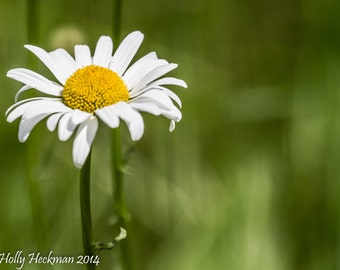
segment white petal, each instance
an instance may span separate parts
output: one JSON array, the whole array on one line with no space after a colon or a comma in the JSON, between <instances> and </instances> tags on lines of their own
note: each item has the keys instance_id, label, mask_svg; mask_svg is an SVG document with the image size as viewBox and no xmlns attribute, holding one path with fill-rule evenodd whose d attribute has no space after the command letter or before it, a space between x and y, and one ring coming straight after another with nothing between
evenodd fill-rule
<instances>
[{"instance_id":1,"label":"white petal","mask_svg":"<svg viewBox=\"0 0 340 270\"><path fill-rule=\"evenodd\" d=\"M56 128L57 125L60 118L64 113L56 113L52 115L47 119L47 120L46 124L49 131L53 132Z\"/></svg>"},{"instance_id":2,"label":"white petal","mask_svg":"<svg viewBox=\"0 0 340 270\"><path fill-rule=\"evenodd\" d=\"M128 127L130 132L131 139L134 141L135 141L139 140L142 136L144 132L144 122L142 117L138 111L132 110L134 112L133 115L133 120L130 121L130 123L128 123Z\"/></svg>"},{"instance_id":3,"label":"white petal","mask_svg":"<svg viewBox=\"0 0 340 270\"><path fill-rule=\"evenodd\" d=\"M120 102L110 106L112 110L113 111L124 121L125 121L127 125L130 132L131 139L134 141L139 140L143 134L144 130L144 124L143 119L139 112L136 111L130 107L130 105L124 102Z\"/></svg>"},{"instance_id":4,"label":"white petal","mask_svg":"<svg viewBox=\"0 0 340 270\"><path fill-rule=\"evenodd\" d=\"M180 86L186 88L187 88L187 85L184 80L179 79L171 77L165 77L167 78L162 78L151 83L149 86L162 85L175 85Z\"/></svg>"},{"instance_id":5,"label":"white petal","mask_svg":"<svg viewBox=\"0 0 340 270\"><path fill-rule=\"evenodd\" d=\"M144 88L147 85L156 79L160 77L174 69L179 65L176 64L169 64L165 65L157 67L144 76L140 81L135 87L138 89Z\"/></svg>"},{"instance_id":6,"label":"white petal","mask_svg":"<svg viewBox=\"0 0 340 270\"><path fill-rule=\"evenodd\" d=\"M141 63L133 69L129 68L125 75L124 73L123 79L126 84L128 89L131 90L130 93L133 94L139 90L140 89L135 87L141 82L144 77L155 69L155 68L163 66L168 65L168 61L161 59L155 59L151 60L151 59L145 63Z\"/></svg>"},{"instance_id":7,"label":"white petal","mask_svg":"<svg viewBox=\"0 0 340 270\"><path fill-rule=\"evenodd\" d=\"M92 114L76 109L73 112L73 114L71 120L72 121L74 125L78 125L85 121L89 118L90 118Z\"/></svg>"},{"instance_id":8,"label":"white petal","mask_svg":"<svg viewBox=\"0 0 340 270\"><path fill-rule=\"evenodd\" d=\"M43 93L44 93L55 96L60 96L63 89L63 87L59 85L53 83L44 77L37 73L27 69L21 68L16 68L18 69L13 69L9 71L8 71L7 75L8 77L23 83L26 85L36 89Z\"/></svg>"},{"instance_id":9,"label":"white petal","mask_svg":"<svg viewBox=\"0 0 340 270\"><path fill-rule=\"evenodd\" d=\"M163 91L156 89L152 89L143 93L137 97L131 100L131 102L135 102L144 103L144 102L148 103L152 103L156 104L161 108L169 110L174 106L171 100Z\"/></svg>"},{"instance_id":10,"label":"white petal","mask_svg":"<svg viewBox=\"0 0 340 270\"><path fill-rule=\"evenodd\" d=\"M21 119L19 126L18 138L20 142L25 142L30 134L31 131L35 126L38 123L49 114L40 114L28 119Z\"/></svg>"},{"instance_id":11,"label":"white petal","mask_svg":"<svg viewBox=\"0 0 340 270\"><path fill-rule=\"evenodd\" d=\"M70 112L66 113L60 118L58 128L58 136L61 141L65 141L69 139L77 126L72 123L71 119L73 112Z\"/></svg>"},{"instance_id":12,"label":"white petal","mask_svg":"<svg viewBox=\"0 0 340 270\"><path fill-rule=\"evenodd\" d=\"M20 102L20 104L17 103L11 106L6 112L7 117L7 121L10 123L14 121L21 116L30 105L30 101L25 100L25 101Z\"/></svg>"},{"instance_id":13,"label":"white petal","mask_svg":"<svg viewBox=\"0 0 340 270\"><path fill-rule=\"evenodd\" d=\"M158 106L153 103L148 103L144 102L142 103L136 102L132 102L130 103L129 103L131 108L136 109L134 110L140 111L147 112L154 115L160 115L161 113L161 111Z\"/></svg>"},{"instance_id":14,"label":"white petal","mask_svg":"<svg viewBox=\"0 0 340 270\"><path fill-rule=\"evenodd\" d=\"M174 92L164 87L159 86L156 88L162 90L165 94L175 101L179 106L181 109L182 105L181 100L179 98Z\"/></svg>"},{"instance_id":15,"label":"white petal","mask_svg":"<svg viewBox=\"0 0 340 270\"><path fill-rule=\"evenodd\" d=\"M53 61L51 55L41 48L35 46L29 45L25 45L25 49L26 48L36 55L46 66L60 82L64 85L69 75L65 69L64 71L64 67L59 65Z\"/></svg>"},{"instance_id":16,"label":"white petal","mask_svg":"<svg viewBox=\"0 0 340 270\"><path fill-rule=\"evenodd\" d=\"M18 99L20 94L30 89L32 89L32 87L28 85L23 86L22 88L18 89L20 90L16 93L15 98L16 103Z\"/></svg>"},{"instance_id":17,"label":"white petal","mask_svg":"<svg viewBox=\"0 0 340 270\"><path fill-rule=\"evenodd\" d=\"M49 53L49 54L55 64L56 65L63 68L64 72L68 75L66 76L69 77L77 70L76 62L75 61L66 50L62 49L58 49L56 50Z\"/></svg>"},{"instance_id":18,"label":"white petal","mask_svg":"<svg viewBox=\"0 0 340 270\"><path fill-rule=\"evenodd\" d=\"M177 107L174 106L170 109L172 110L162 110L161 114L165 117L167 118L175 121L178 122L181 120L182 116L181 112L180 111Z\"/></svg>"},{"instance_id":19,"label":"white petal","mask_svg":"<svg viewBox=\"0 0 340 270\"><path fill-rule=\"evenodd\" d=\"M30 102L30 105L23 114L22 116L24 119L28 119L33 117L36 115L45 114L49 114L61 112L67 112L73 109L71 109L58 100L49 100L43 99L45 100L39 100Z\"/></svg>"},{"instance_id":20,"label":"white petal","mask_svg":"<svg viewBox=\"0 0 340 270\"><path fill-rule=\"evenodd\" d=\"M123 76L122 76L125 82L129 85L131 78L132 80L134 76L139 74L139 72L137 71L143 70L145 69L145 65L149 64L147 63L158 61L157 56L155 52L152 52L148 54L139 59L133 64L132 64L124 74Z\"/></svg>"},{"instance_id":21,"label":"white petal","mask_svg":"<svg viewBox=\"0 0 340 270\"><path fill-rule=\"evenodd\" d=\"M109 67L110 62L112 57L113 44L111 38L107 36L101 36L97 43L95 51L93 58L93 63L94 65L98 65L104 67Z\"/></svg>"},{"instance_id":22,"label":"white petal","mask_svg":"<svg viewBox=\"0 0 340 270\"><path fill-rule=\"evenodd\" d=\"M173 120L170 121L169 131L172 132L174 131L175 127L175 121Z\"/></svg>"},{"instance_id":23,"label":"white petal","mask_svg":"<svg viewBox=\"0 0 340 270\"><path fill-rule=\"evenodd\" d=\"M7 120L8 122L12 122L18 118L19 117L23 115L27 108L31 106L32 104L36 104L36 102L42 101L46 102L45 101L53 100L56 101L60 99L47 98L43 98L39 97L41 98L32 98L28 99L18 102L13 105L7 110L5 114L8 115Z\"/></svg>"},{"instance_id":24,"label":"white petal","mask_svg":"<svg viewBox=\"0 0 340 270\"><path fill-rule=\"evenodd\" d=\"M124 73L131 61L135 55L143 40L144 36L141 32L137 31L130 33L121 43L114 54L112 58L112 61L110 67L113 70L120 76Z\"/></svg>"},{"instance_id":25,"label":"white petal","mask_svg":"<svg viewBox=\"0 0 340 270\"><path fill-rule=\"evenodd\" d=\"M107 106L102 108L95 111L96 115L106 124L111 128L115 128L119 126L120 121L116 110L113 104L113 106Z\"/></svg>"},{"instance_id":26,"label":"white petal","mask_svg":"<svg viewBox=\"0 0 340 270\"><path fill-rule=\"evenodd\" d=\"M85 162L87 158L91 148L94 139L98 128L98 121L96 117L91 117L79 126L73 145L73 158L74 164L77 168L81 168Z\"/></svg>"},{"instance_id":27,"label":"white petal","mask_svg":"<svg viewBox=\"0 0 340 270\"><path fill-rule=\"evenodd\" d=\"M75 58L77 67L80 68L93 64L92 63L91 53L89 47L86 45L76 45L75 48Z\"/></svg>"}]
</instances>

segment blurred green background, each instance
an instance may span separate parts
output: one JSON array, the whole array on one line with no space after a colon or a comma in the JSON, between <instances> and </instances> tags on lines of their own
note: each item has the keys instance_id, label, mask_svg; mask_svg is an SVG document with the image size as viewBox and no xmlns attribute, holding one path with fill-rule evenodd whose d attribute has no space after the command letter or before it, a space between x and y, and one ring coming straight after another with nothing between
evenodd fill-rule
<instances>
[{"instance_id":1,"label":"blurred green background","mask_svg":"<svg viewBox=\"0 0 340 270\"><path fill-rule=\"evenodd\" d=\"M183 105L183 119L172 134L168 132L168 120L145 114L146 129L143 138L134 145L134 151L130 157L125 192L132 218L132 231L128 233L133 245L133 260L137 270L221 270L317 270L340 269L340 19L340 2L335 0L255 0L183 0L123 0L122 37L135 30L145 33L145 39L135 59L155 50L159 57L180 64L171 74L187 81L188 89L172 88L181 98ZM95 1L85 0L35 0L36 7L29 6L25 0L0 0L0 196L0 253L21 251L25 253L54 251L56 255L76 255L82 253L78 195L78 170L73 167L71 157L72 139L66 143L58 141L56 133L47 132L44 121L34 129L26 144L18 143L18 121L11 125L5 121L5 111L14 101L14 95L21 85L5 77L8 69L29 66L52 79L52 74L22 46L29 41L28 18L34 18L31 36L35 44L49 51L61 46L73 53L73 44L89 44L93 50L100 35L111 35L113 2L108 0ZM102 124L94 145L92 187L94 234L99 241L110 241L114 236L111 227L112 215L110 157L110 130ZM117 269L115 250L101 252L100 269ZM84 266L74 265L25 265L25 269L84 269ZM132 144L123 125L124 150ZM1 264L0 269L14 269L14 265ZM35 179L29 185L26 174Z\"/></svg>"}]
</instances>

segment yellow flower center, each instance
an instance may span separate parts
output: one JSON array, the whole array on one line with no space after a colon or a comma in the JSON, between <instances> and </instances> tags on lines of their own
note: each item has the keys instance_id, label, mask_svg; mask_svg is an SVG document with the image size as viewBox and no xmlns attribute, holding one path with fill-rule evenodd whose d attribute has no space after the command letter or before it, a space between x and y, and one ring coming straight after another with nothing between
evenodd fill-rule
<instances>
[{"instance_id":1,"label":"yellow flower center","mask_svg":"<svg viewBox=\"0 0 340 270\"><path fill-rule=\"evenodd\" d=\"M72 76L68 78L64 86L64 89L62 93L62 97L64 104L73 109L78 109L87 112L92 113L96 110L116 103L122 101L128 101L129 97L129 93L121 77L115 72L107 68L91 65L77 70Z\"/></svg>"}]
</instances>

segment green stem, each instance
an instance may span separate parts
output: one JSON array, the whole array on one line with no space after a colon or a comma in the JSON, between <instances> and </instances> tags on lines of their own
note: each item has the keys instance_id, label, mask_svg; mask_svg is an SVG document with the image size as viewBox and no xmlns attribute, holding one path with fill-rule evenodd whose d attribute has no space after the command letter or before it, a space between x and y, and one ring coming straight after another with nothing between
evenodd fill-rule
<instances>
[{"instance_id":1,"label":"green stem","mask_svg":"<svg viewBox=\"0 0 340 270\"><path fill-rule=\"evenodd\" d=\"M91 210L90 187L91 160L91 150L86 161L80 172L80 203L81 213L82 233L83 241L84 255L93 256L92 239L92 225ZM87 264L87 270L91 270L95 269L95 264Z\"/></svg>"},{"instance_id":2,"label":"green stem","mask_svg":"<svg viewBox=\"0 0 340 270\"><path fill-rule=\"evenodd\" d=\"M118 219L118 226L123 228L127 231L128 237L122 241L119 242L119 246L121 261L122 269L129 270L133 270L133 263L131 251L130 237L129 236L131 231L129 228L129 214L125 203L124 192L124 163L122 158L121 141L120 128L114 128L112 134L112 158L113 166L112 164L113 172L113 205L117 215ZM118 44L120 38L121 32L122 6L122 0L113 0L113 29L113 38L115 43Z\"/></svg>"},{"instance_id":3,"label":"green stem","mask_svg":"<svg viewBox=\"0 0 340 270\"><path fill-rule=\"evenodd\" d=\"M118 217L118 226L123 228L128 232L128 237L119 243L122 268L126 270L132 270L133 268L131 249L131 246L129 240L130 231L129 226L129 214L125 203L124 192L124 164L122 158L120 128L114 128L112 136L112 149L113 171L113 205L115 210Z\"/></svg>"},{"instance_id":4,"label":"green stem","mask_svg":"<svg viewBox=\"0 0 340 270\"><path fill-rule=\"evenodd\" d=\"M114 0L113 9L113 13L112 11L113 17L113 37L115 42L118 43L119 39L120 39L121 29L122 10L122 0Z\"/></svg>"},{"instance_id":5,"label":"green stem","mask_svg":"<svg viewBox=\"0 0 340 270\"><path fill-rule=\"evenodd\" d=\"M33 223L33 228L34 240L38 249L42 251L46 249L47 237L44 215L42 198L41 193L41 187L39 182L37 178L37 161L38 157L37 150L38 141L36 136L32 136L28 144L25 149L27 155L26 164L26 178L31 208L31 212ZM26 12L27 21L26 25L27 35L27 43L32 44L38 41L39 31L39 0L26 0ZM28 53L27 62L27 66L34 70L36 63Z\"/></svg>"}]
</instances>

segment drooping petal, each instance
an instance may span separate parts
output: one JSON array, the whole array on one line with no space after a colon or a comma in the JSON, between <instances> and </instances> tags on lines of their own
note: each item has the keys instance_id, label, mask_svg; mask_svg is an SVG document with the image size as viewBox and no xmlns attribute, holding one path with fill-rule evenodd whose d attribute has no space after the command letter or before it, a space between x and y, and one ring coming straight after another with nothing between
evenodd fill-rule
<instances>
[{"instance_id":1,"label":"drooping petal","mask_svg":"<svg viewBox=\"0 0 340 270\"><path fill-rule=\"evenodd\" d=\"M60 96L63 89L63 87L54 83L53 83L44 77L37 73L27 69L23 68L17 68L9 71L8 70L7 77L8 77L23 83L28 87L29 86L38 90L43 93L55 96Z\"/></svg>"},{"instance_id":2,"label":"drooping petal","mask_svg":"<svg viewBox=\"0 0 340 270\"><path fill-rule=\"evenodd\" d=\"M173 120L170 121L169 131L172 132L174 131L175 127L175 121Z\"/></svg>"},{"instance_id":3,"label":"drooping petal","mask_svg":"<svg viewBox=\"0 0 340 270\"><path fill-rule=\"evenodd\" d=\"M73 143L73 152L72 150L74 164L77 168L81 168L85 162L87 158L91 148L94 139L98 128L98 121L96 117L91 117L80 125Z\"/></svg>"},{"instance_id":4,"label":"drooping petal","mask_svg":"<svg viewBox=\"0 0 340 270\"><path fill-rule=\"evenodd\" d=\"M157 86L156 90L157 89L162 90L165 94L175 101L179 106L181 109L182 105L181 100L179 98L174 92L166 88L161 86Z\"/></svg>"},{"instance_id":5,"label":"drooping petal","mask_svg":"<svg viewBox=\"0 0 340 270\"><path fill-rule=\"evenodd\" d=\"M77 70L77 66L75 61L66 50L62 49L58 49L49 53L54 63L58 66L63 67L64 71L67 75L67 77L69 77Z\"/></svg>"},{"instance_id":6,"label":"drooping petal","mask_svg":"<svg viewBox=\"0 0 340 270\"><path fill-rule=\"evenodd\" d=\"M75 54L75 59L77 67L80 68L93 64L92 63L91 53L89 47L86 45L76 45L74 50Z\"/></svg>"},{"instance_id":7,"label":"drooping petal","mask_svg":"<svg viewBox=\"0 0 340 270\"><path fill-rule=\"evenodd\" d=\"M113 71L117 72L118 75L122 76L122 75L125 71L133 58L135 55L143 40L144 36L141 32L137 31L130 33L121 43L114 54L112 58L111 64L110 67Z\"/></svg>"},{"instance_id":8,"label":"drooping petal","mask_svg":"<svg viewBox=\"0 0 340 270\"><path fill-rule=\"evenodd\" d=\"M92 114L87 112L82 111L77 109L76 108L73 112L71 120L74 125L78 125L83 122L87 120L87 119L91 117Z\"/></svg>"},{"instance_id":9,"label":"drooping petal","mask_svg":"<svg viewBox=\"0 0 340 270\"><path fill-rule=\"evenodd\" d=\"M142 136L144 132L144 122L142 117L138 111L132 110L133 112L133 116L132 120L128 124L128 128L130 132L131 139L134 141L139 141Z\"/></svg>"},{"instance_id":10,"label":"drooping petal","mask_svg":"<svg viewBox=\"0 0 340 270\"><path fill-rule=\"evenodd\" d=\"M69 76L68 72L65 70L63 66L61 66L53 61L51 55L47 52L41 48L31 45L25 45L24 47L31 51L34 54L40 59L53 74L58 80L58 81L64 85Z\"/></svg>"},{"instance_id":11,"label":"drooping petal","mask_svg":"<svg viewBox=\"0 0 340 270\"><path fill-rule=\"evenodd\" d=\"M15 102L17 102L20 94L30 89L32 89L32 87L28 85L26 85L21 88L19 90L16 94L15 97Z\"/></svg>"},{"instance_id":12,"label":"drooping petal","mask_svg":"<svg viewBox=\"0 0 340 270\"><path fill-rule=\"evenodd\" d=\"M104 107L95 111L96 115L106 124L111 128L115 128L118 127L120 122L119 119L116 109L115 110L114 106L107 106L105 107Z\"/></svg>"},{"instance_id":13,"label":"drooping petal","mask_svg":"<svg viewBox=\"0 0 340 270\"><path fill-rule=\"evenodd\" d=\"M113 44L111 38L107 36L101 36L98 41L96 47L95 52L93 58L93 64L96 65L108 68L109 67L112 56Z\"/></svg>"},{"instance_id":14,"label":"drooping petal","mask_svg":"<svg viewBox=\"0 0 340 270\"><path fill-rule=\"evenodd\" d=\"M54 114L53 114L48 118L46 123L47 127L48 130L52 132L56 129L58 122L61 117L64 113L56 113Z\"/></svg>"},{"instance_id":15,"label":"drooping petal","mask_svg":"<svg viewBox=\"0 0 340 270\"><path fill-rule=\"evenodd\" d=\"M45 114L41 114L31 117L33 118L26 119L22 118L20 122L19 127L18 138L20 142L25 142L29 136L31 131L35 126L38 123L47 116L50 114L46 113Z\"/></svg>"},{"instance_id":16,"label":"drooping petal","mask_svg":"<svg viewBox=\"0 0 340 270\"><path fill-rule=\"evenodd\" d=\"M170 109L172 110L162 110L161 114L165 117L167 118L175 121L178 122L181 120L182 116L182 115L179 109L175 106L174 106Z\"/></svg>"},{"instance_id":17,"label":"drooping petal","mask_svg":"<svg viewBox=\"0 0 340 270\"><path fill-rule=\"evenodd\" d=\"M128 103L122 102L120 102L110 106L111 107L111 111L124 121L127 125L130 132L131 139L134 141L139 140L143 134L144 130L144 124L143 119L140 114L140 113L130 107Z\"/></svg>"},{"instance_id":18,"label":"drooping petal","mask_svg":"<svg viewBox=\"0 0 340 270\"><path fill-rule=\"evenodd\" d=\"M69 139L73 133L77 125L73 125L75 124L71 121L71 119L73 112L69 112L67 113L66 113L60 118L58 128L58 137L61 141L65 141Z\"/></svg>"}]
</instances>

